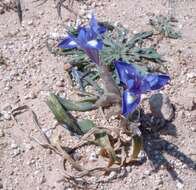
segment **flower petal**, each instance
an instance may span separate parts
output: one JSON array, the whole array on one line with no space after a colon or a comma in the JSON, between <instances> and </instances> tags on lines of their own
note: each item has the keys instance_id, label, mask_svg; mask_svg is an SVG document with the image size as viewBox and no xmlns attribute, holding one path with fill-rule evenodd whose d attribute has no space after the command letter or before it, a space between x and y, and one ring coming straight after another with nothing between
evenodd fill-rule
<instances>
[{"instance_id":1,"label":"flower petal","mask_svg":"<svg viewBox=\"0 0 196 190\"><path fill-rule=\"evenodd\" d=\"M99 64L100 60L99 55L99 53L97 49L87 48L84 49L85 52L88 56L94 63Z\"/></svg>"},{"instance_id":2,"label":"flower petal","mask_svg":"<svg viewBox=\"0 0 196 190\"><path fill-rule=\"evenodd\" d=\"M103 46L103 42L101 40L97 40L93 39L95 40L91 40L87 42L86 46L87 48L91 48L101 50Z\"/></svg>"},{"instance_id":3,"label":"flower petal","mask_svg":"<svg viewBox=\"0 0 196 190\"><path fill-rule=\"evenodd\" d=\"M149 83L151 90L157 90L163 87L163 86L167 84L170 79L170 77L166 75L149 74L148 74L144 79L145 80Z\"/></svg>"},{"instance_id":4,"label":"flower petal","mask_svg":"<svg viewBox=\"0 0 196 190\"><path fill-rule=\"evenodd\" d=\"M115 66L115 67L119 76L120 81L126 85L128 86L128 85L127 81L131 79L133 79L133 80L139 76L139 71L131 64L125 63L127 62L120 61L116 61L114 62Z\"/></svg>"},{"instance_id":5,"label":"flower petal","mask_svg":"<svg viewBox=\"0 0 196 190\"><path fill-rule=\"evenodd\" d=\"M106 32L107 30L104 26L100 26L97 22L96 18L92 13L92 16L90 22L90 27L93 32L98 35L98 34L102 34Z\"/></svg>"},{"instance_id":6,"label":"flower petal","mask_svg":"<svg viewBox=\"0 0 196 190\"><path fill-rule=\"evenodd\" d=\"M127 85L128 89L132 89L134 87L135 81L136 80L130 79L127 81Z\"/></svg>"},{"instance_id":7,"label":"flower petal","mask_svg":"<svg viewBox=\"0 0 196 190\"><path fill-rule=\"evenodd\" d=\"M60 48L76 48L77 46L77 44L72 38L68 37L66 38L59 43L58 46Z\"/></svg>"},{"instance_id":8,"label":"flower petal","mask_svg":"<svg viewBox=\"0 0 196 190\"><path fill-rule=\"evenodd\" d=\"M91 40L89 39L88 38L88 32L86 28L82 27L80 27L78 31L78 38L77 36L78 41L82 44L80 45L85 45L86 44L88 40Z\"/></svg>"},{"instance_id":9,"label":"flower petal","mask_svg":"<svg viewBox=\"0 0 196 190\"><path fill-rule=\"evenodd\" d=\"M144 80L144 77L141 81L140 86L140 93L145 93L150 91L151 90L151 86L149 82L146 80Z\"/></svg>"},{"instance_id":10,"label":"flower petal","mask_svg":"<svg viewBox=\"0 0 196 190\"><path fill-rule=\"evenodd\" d=\"M99 35L100 34L104 34L107 30L106 27L99 25L98 30Z\"/></svg>"},{"instance_id":11,"label":"flower petal","mask_svg":"<svg viewBox=\"0 0 196 190\"><path fill-rule=\"evenodd\" d=\"M139 94L134 94L127 89L127 91L126 89L123 93L122 102L122 113L124 116L128 116L128 114L133 112L137 108L139 104L141 99L141 95Z\"/></svg>"},{"instance_id":12,"label":"flower petal","mask_svg":"<svg viewBox=\"0 0 196 190\"><path fill-rule=\"evenodd\" d=\"M90 22L90 26L91 30L95 32L96 33L97 33L98 27L97 21L95 16L93 15L95 14L92 14Z\"/></svg>"}]
</instances>

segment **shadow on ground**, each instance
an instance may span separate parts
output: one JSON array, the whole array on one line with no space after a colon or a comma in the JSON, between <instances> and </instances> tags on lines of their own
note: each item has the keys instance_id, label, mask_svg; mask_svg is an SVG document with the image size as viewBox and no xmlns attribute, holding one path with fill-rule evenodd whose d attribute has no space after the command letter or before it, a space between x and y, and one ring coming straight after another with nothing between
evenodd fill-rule
<instances>
[{"instance_id":1,"label":"shadow on ground","mask_svg":"<svg viewBox=\"0 0 196 190\"><path fill-rule=\"evenodd\" d=\"M182 180L178 175L175 169L174 163L170 161L168 161L166 157L163 155L169 155L180 161L184 164L190 169L196 171L196 162L194 161L182 152L179 149L179 147L168 141L162 138L161 135L169 135L174 137L175 138L177 137L176 126L171 123L171 122L164 120L164 118L156 118L151 115L153 114L144 114L140 117L144 119L140 122L144 125L141 125L141 130L143 135L144 141L144 150L150 162L154 172L156 172L161 169L166 169L171 176L173 180L177 180L181 182L182 182ZM144 120L146 121L150 121L146 127L146 123L144 124ZM153 121L157 121L156 122L156 124L153 124ZM157 124L161 124L161 128Z\"/></svg>"}]
</instances>

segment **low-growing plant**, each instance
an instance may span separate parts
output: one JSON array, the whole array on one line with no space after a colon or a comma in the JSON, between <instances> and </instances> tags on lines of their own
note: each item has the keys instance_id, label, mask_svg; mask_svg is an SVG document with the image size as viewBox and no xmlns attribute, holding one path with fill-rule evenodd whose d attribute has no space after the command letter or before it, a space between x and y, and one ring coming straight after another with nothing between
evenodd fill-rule
<instances>
[{"instance_id":1,"label":"low-growing plant","mask_svg":"<svg viewBox=\"0 0 196 190\"><path fill-rule=\"evenodd\" d=\"M166 37L167 37L171 38L176 39L181 37L181 34L174 29L175 25L175 23L178 21L174 18L172 17L166 17L162 15L159 15L152 19L150 19L150 24L160 33Z\"/></svg>"},{"instance_id":2,"label":"low-growing plant","mask_svg":"<svg viewBox=\"0 0 196 190\"><path fill-rule=\"evenodd\" d=\"M66 38L61 39L57 49L51 52L62 55L68 58L70 66L68 72L71 78L78 86L80 91L79 94L83 97L78 101L65 99L53 94L50 95L47 103L59 123L69 130L72 134L80 137L88 143L92 143L101 147L100 153L103 157L108 158L108 168L114 164L125 165L141 162L138 156L142 148L142 136L140 118L140 103L142 98L142 94L163 88L171 79L168 75L163 73L151 72L153 69L149 67L148 62L163 66L163 60L157 51L151 47L143 47L145 40L153 37L153 31L142 32L135 35L129 39L128 31L120 25L115 26L108 23L98 23L94 15L92 15L89 26L80 26L76 29L72 27L69 28ZM111 113L103 116L105 120L113 115L120 121L120 126L100 127L95 125L94 121L87 119L80 120L74 117L71 112L76 111L84 112L99 109L103 110L110 108L114 108ZM129 140L122 139L121 133L126 134ZM89 85L94 89L89 92L86 87ZM132 151L130 155L130 147L132 147Z\"/></svg>"}]
</instances>

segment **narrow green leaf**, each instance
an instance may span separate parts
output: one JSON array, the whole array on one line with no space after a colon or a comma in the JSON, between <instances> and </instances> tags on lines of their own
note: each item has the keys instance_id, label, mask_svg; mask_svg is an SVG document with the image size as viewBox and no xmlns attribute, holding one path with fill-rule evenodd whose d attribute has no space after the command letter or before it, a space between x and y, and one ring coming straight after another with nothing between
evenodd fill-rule
<instances>
[{"instance_id":1,"label":"narrow green leaf","mask_svg":"<svg viewBox=\"0 0 196 190\"><path fill-rule=\"evenodd\" d=\"M75 118L68 112L67 112L58 99L56 95L52 94L50 94L47 101L47 104L54 115L56 119L59 123L67 125L69 129L73 132L77 133L78 135L82 135L83 133L79 127Z\"/></svg>"}]
</instances>

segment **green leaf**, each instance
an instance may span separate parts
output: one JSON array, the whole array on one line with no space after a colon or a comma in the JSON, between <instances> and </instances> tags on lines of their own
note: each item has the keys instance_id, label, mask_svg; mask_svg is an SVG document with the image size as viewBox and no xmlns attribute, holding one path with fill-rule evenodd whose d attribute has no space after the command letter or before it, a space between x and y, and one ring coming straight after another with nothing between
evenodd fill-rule
<instances>
[{"instance_id":1,"label":"green leaf","mask_svg":"<svg viewBox=\"0 0 196 190\"><path fill-rule=\"evenodd\" d=\"M175 28L174 22L175 22L177 21L171 18L167 17L166 17L162 15L158 15L160 16L156 16L154 19L150 19L150 24L158 31L163 35L166 37L167 37L171 38L176 39L181 37L181 34L179 32L175 31L174 26Z\"/></svg>"},{"instance_id":2,"label":"green leaf","mask_svg":"<svg viewBox=\"0 0 196 190\"><path fill-rule=\"evenodd\" d=\"M83 133L79 127L78 123L77 125L77 120L68 112L67 112L58 99L58 97L56 95L52 94L50 94L47 101L47 104L54 115L56 119L59 123L67 125L69 129L73 132L77 133L78 135L82 135Z\"/></svg>"},{"instance_id":3,"label":"green leaf","mask_svg":"<svg viewBox=\"0 0 196 190\"><path fill-rule=\"evenodd\" d=\"M85 120L80 120L77 122L79 126L81 131L85 134L86 133L93 128L97 127L96 126L92 121L88 119L83 119Z\"/></svg>"},{"instance_id":4,"label":"green leaf","mask_svg":"<svg viewBox=\"0 0 196 190\"><path fill-rule=\"evenodd\" d=\"M96 105L94 103L90 102L76 102L69 100L64 99L59 97L57 97L58 100L64 108L65 110L70 111L79 111L83 112L92 110L97 109Z\"/></svg>"}]
</instances>

